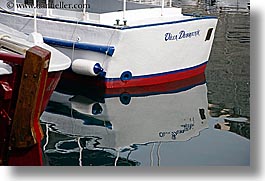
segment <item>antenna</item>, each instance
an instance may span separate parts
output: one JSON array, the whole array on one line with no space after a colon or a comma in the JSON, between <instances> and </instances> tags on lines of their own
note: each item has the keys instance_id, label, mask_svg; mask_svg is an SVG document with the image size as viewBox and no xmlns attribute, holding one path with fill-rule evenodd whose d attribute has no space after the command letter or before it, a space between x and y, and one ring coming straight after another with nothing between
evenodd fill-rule
<instances>
[{"instance_id":1,"label":"antenna","mask_svg":"<svg viewBox=\"0 0 265 181\"><path fill-rule=\"evenodd\" d=\"M37 32L37 4L36 0L34 0L34 32Z\"/></svg>"}]
</instances>

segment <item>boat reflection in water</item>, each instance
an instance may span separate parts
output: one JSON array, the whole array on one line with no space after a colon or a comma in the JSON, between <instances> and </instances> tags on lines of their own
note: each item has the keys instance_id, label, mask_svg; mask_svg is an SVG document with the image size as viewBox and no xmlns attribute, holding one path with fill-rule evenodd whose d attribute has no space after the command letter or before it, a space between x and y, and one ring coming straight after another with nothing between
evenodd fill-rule
<instances>
[{"instance_id":1,"label":"boat reflection in water","mask_svg":"<svg viewBox=\"0 0 265 181\"><path fill-rule=\"evenodd\" d=\"M43 146L44 151L48 157L51 165L164 165L191 165L224 164L224 161L235 161L234 164L239 164L237 159L228 159L222 158L220 163L217 161L221 151L224 157L234 152L225 152L234 149L222 149L232 145L224 145L221 141L229 141L232 139L224 140L217 140L210 135L200 136L209 130L209 121L207 95L207 90L204 73L195 77L185 80L149 87L122 89L107 89L101 97L88 97L88 95L72 95L55 92L52 97L46 111L42 116L41 119L46 128L46 139ZM250 143L245 138L235 135L231 135L246 145ZM221 134L232 134L211 128L211 130ZM217 150L215 143L220 144L222 150Z\"/></svg>"}]
</instances>

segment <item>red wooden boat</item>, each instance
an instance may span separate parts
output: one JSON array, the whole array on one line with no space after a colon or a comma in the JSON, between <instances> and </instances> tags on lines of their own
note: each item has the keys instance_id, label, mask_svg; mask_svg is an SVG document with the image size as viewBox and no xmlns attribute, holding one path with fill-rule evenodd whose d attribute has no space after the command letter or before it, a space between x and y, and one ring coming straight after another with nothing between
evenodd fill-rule
<instances>
[{"instance_id":1,"label":"red wooden boat","mask_svg":"<svg viewBox=\"0 0 265 181\"><path fill-rule=\"evenodd\" d=\"M14 35L15 31L6 27L0 25L0 165L42 165L42 151L40 145L43 134L39 122L39 117L45 109L52 93L57 85L63 70L67 69L70 65L70 59L58 51L42 43L39 35L34 34L30 36L34 43L26 40L27 36L18 33Z\"/></svg>"}]
</instances>

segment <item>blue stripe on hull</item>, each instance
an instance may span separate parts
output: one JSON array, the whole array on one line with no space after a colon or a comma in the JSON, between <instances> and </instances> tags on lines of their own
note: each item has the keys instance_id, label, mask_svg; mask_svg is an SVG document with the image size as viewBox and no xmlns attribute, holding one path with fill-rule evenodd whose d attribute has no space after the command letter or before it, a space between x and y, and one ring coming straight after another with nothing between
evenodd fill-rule
<instances>
[{"instance_id":1,"label":"blue stripe on hull","mask_svg":"<svg viewBox=\"0 0 265 181\"><path fill-rule=\"evenodd\" d=\"M72 48L74 47L75 49L86 50L92 51L109 55L110 56L112 56L114 54L115 48L114 46L108 46L100 45L85 43L73 42L75 41L62 40L53 38L43 37L44 42L48 44L54 46L52 45L58 46L70 48Z\"/></svg>"}]
</instances>

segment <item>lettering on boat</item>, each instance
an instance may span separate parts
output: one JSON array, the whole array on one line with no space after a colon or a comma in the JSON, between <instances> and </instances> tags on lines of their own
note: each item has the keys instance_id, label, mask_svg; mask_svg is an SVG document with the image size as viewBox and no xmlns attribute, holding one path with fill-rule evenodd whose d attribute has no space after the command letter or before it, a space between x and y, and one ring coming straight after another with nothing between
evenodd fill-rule
<instances>
[{"instance_id":1,"label":"lettering on boat","mask_svg":"<svg viewBox=\"0 0 265 181\"><path fill-rule=\"evenodd\" d=\"M181 134L185 134L184 133L189 131L193 129L194 127L194 118L190 118L190 121L192 122L180 125L181 129L179 129L172 131L162 131L158 133L159 137L162 137L160 138L167 136L167 135L171 136L172 141L173 140L176 140L177 136Z\"/></svg>"},{"instance_id":2,"label":"lettering on boat","mask_svg":"<svg viewBox=\"0 0 265 181\"><path fill-rule=\"evenodd\" d=\"M200 36L200 30L192 31L193 32L188 32L184 30L179 31L177 34L173 34L169 32L167 33L165 33L165 41L175 41L183 39L192 38L199 36Z\"/></svg>"}]
</instances>

